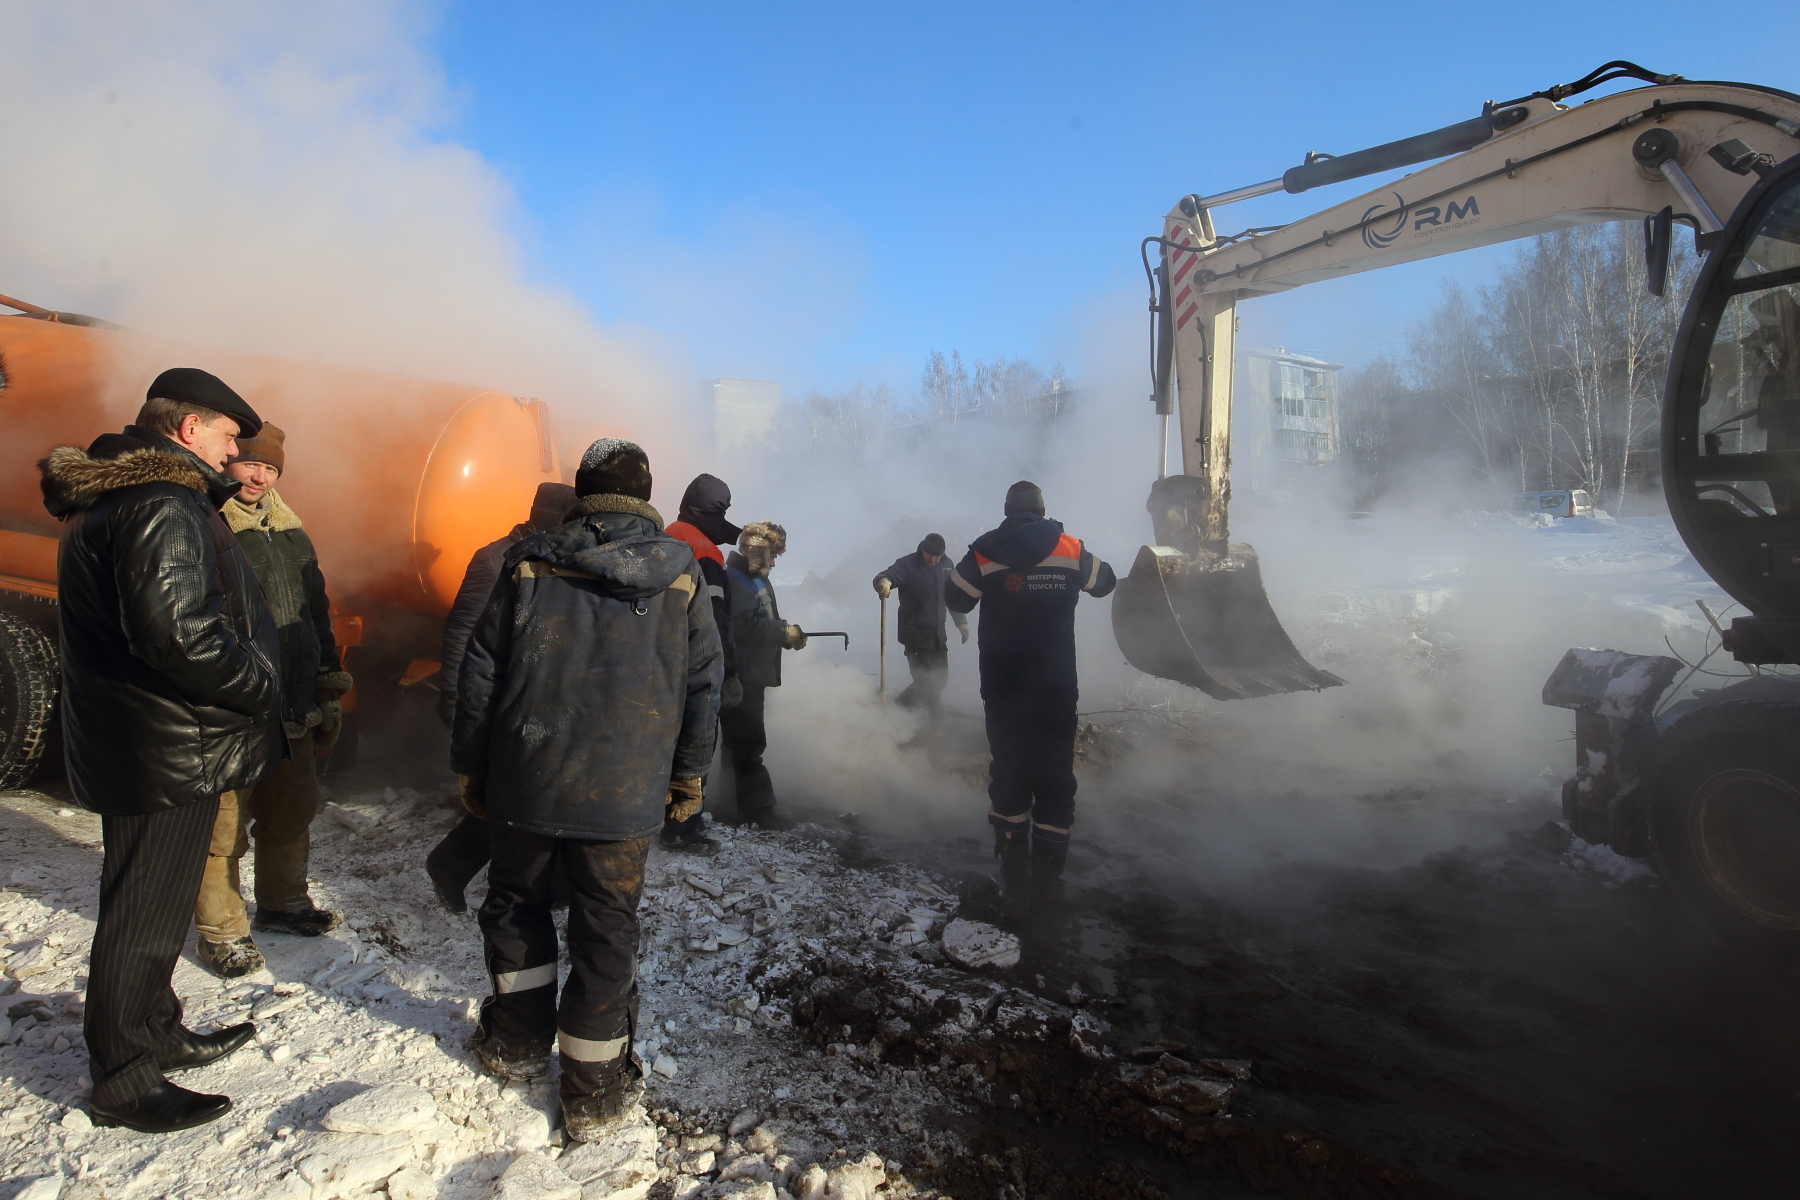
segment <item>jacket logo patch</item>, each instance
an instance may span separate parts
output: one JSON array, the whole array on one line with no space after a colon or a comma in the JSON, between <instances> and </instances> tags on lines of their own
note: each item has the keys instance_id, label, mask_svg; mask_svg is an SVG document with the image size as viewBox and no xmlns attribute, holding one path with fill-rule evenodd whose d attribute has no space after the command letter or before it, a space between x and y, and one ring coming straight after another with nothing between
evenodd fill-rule
<instances>
[{"instance_id":1,"label":"jacket logo patch","mask_svg":"<svg viewBox=\"0 0 1800 1200\"><path fill-rule=\"evenodd\" d=\"M1020 573L1009 573L1004 581L1004 586L1008 592L1018 592L1022 590L1025 583L1024 578Z\"/></svg>"}]
</instances>

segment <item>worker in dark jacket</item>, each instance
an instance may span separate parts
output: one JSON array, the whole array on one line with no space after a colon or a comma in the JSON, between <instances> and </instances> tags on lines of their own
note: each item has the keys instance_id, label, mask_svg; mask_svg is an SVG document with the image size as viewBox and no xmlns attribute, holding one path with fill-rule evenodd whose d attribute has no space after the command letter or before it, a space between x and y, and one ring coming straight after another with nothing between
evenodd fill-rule
<instances>
[{"instance_id":1,"label":"worker in dark jacket","mask_svg":"<svg viewBox=\"0 0 1800 1200\"><path fill-rule=\"evenodd\" d=\"M636 916L651 833L700 809L703 778L714 748L722 653L701 574L688 545L665 535L661 518L648 503L652 475L641 447L608 437L590 445L575 479L579 499L567 523L513 545L463 658L452 741L452 766L462 779L465 805L493 828L488 895L479 913L494 994L483 1004L476 1051L487 1070L505 1079L532 1079L547 1072L546 1051L553 1037L560 1054L564 1129L573 1140L587 1140L627 1108L641 1072L631 1052L635 1029ZM551 915L551 864L563 867L570 889L568 981L558 1005L556 930Z\"/></svg>"},{"instance_id":2,"label":"worker in dark jacket","mask_svg":"<svg viewBox=\"0 0 1800 1200\"><path fill-rule=\"evenodd\" d=\"M896 633L908 663L912 683L895 700L902 706L922 705L934 719L941 713L941 698L948 676L945 585L954 568L945 556L946 542L942 535L931 532L919 543L915 552L900 558L874 577L874 589L884 600L896 588L900 594ZM966 616L961 612L949 612L965 645L970 637Z\"/></svg>"},{"instance_id":3,"label":"worker in dark jacket","mask_svg":"<svg viewBox=\"0 0 1800 1200\"><path fill-rule=\"evenodd\" d=\"M219 379L195 368L178 368L158 375L134 424L87 447L58 447L40 465L46 508L66 524L58 554L62 718L68 782L79 804L101 815L104 852L98 918L90 953L84 1022L94 1123L159 1133L204 1124L230 1109L229 1098L183 1090L164 1076L212 1061L244 1044L255 1030L248 1022L202 1036L182 1027L182 1006L169 983L192 917L221 793L253 786L273 770L284 752L276 629L246 557L217 510L238 488L221 474L239 435L254 437L262 423L250 406Z\"/></svg>"},{"instance_id":4,"label":"worker in dark jacket","mask_svg":"<svg viewBox=\"0 0 1800 1200\"><path fill-rule=\"evenodd\" d=\"M1117 585L1113 569L1063 531L1062 523L1046 518L1042 494L1035 484L1022 480L1007 491L1003 524L974 540L945 587L949 609L965 613L980 603L979 665L990 752L990 822L996 830L996 852L1007 894L1020 899L1031 883L1059 881L1066 859L1077 791L1073 764L1078 692L1073 620L1080 593L1104 598Z\"/></svg>"},{"instance_id":5,"label":"worker in dark jacket","mask_svg":"<svg viewBox=\"0 0 1800 1200\"><path fill-rule=\"evenodd\" d=\"M730 583L720 545L735 545L743 531L725 518L731 504L731 491L723 481L709 474L700 474L690 483L683 496L677 520L668 526L666 533L688 543L701 569L721 640L724 674L720 703L721 712L735 708L742 700L742 685L736 668L735 639L732 634ZM719 851L719 842L704 835L704 814L696 812L684 822L666 824L661 836L665 848L686 853L709 855Z\"/></svg>"},{"instance_id":6,"label":"worker in dark jacket","mask_svg":"<svg viewBox=\"0 0 1800 1200\"><path fill-rule=\"evenodd\" d=\"M308 891L309 830L321 804L316 754L334 744L342 723L341 699L353 683L342 667L331 626L330 604L316 552L298 517L273 487L285 468L285 433L267 423L254 438L239 436L236 453L223 471L240 489L219 511L254 570L279 632L283 728L288 740L288 755L270 776L248 790L223 793L195 913L200 961L223 978L234 978L263 967L263 956L250 934L251 924L240 889L239 863L255 840L256 929L317 937L341 923L339 912L317 909Z\"/></svg>"},{"instance_id":7,"label":"worker in dark jacket","mask_svg":"<svg viewBox=\"0 0 1800 1200\"><path fill-rule=\"evenodd\" d=\"M783 621L769 576L775 559L786 550L786 531L774 522L760 521L743 527L738 548L728 558L728 573L742 697L738 706L719 715L725 758L733 773L737 809L742 822L773 830L791 828L792 822L775 812L777 802L769 773L762 760L766 750L765 701L767 689L781 685L781 652L804 648L807 639L799 627Z\"/></svg>"},{"instance_id":8,"label":"worker in dark jacket","mask_svg":"<svg viewBox=\"0 0 1800 1200\"><path fill-rule=\"evenodd\" d=\"M537 488L527 521L514 526L508 534L478 550L471 559L445 622L440 663L438 712L446 727L453 726L461 665L467 642L493 591L500 574L502 561L512 546L535 533L558 527L577 500L573 486L559 483L541 483ZM465 890L489 859L489 829L486 821L466 811L459 823L450 830L426 858L426 871L435 895L449 912L466 912Z\"/></svg>"}]
</instances>

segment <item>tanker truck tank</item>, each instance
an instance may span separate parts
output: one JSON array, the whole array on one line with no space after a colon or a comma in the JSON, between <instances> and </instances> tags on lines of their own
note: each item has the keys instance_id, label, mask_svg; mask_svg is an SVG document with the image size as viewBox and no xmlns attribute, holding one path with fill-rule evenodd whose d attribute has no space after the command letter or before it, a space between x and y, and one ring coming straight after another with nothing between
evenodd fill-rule
<instances>
[{"instance_id":1,"label":"tanker truck tank","mask_svg":"<svg viewBox=\"0 0 1800 1200\"><path fill-rule=\"evenodd\" d=\"M221 377L286 434L287 465L277 486L284 500L299 513L316 547L333 603L333 626L367 704L433 675L442 624L472 554L523 520L538 484L573 477L559 460L545 403L483 388L176 343L130 331L35 314L0 318L0 787L17 786L52 758L55 685L55 551L60 525L42 506L36 463L54 445L83 445L132 421L150 380L169 365L199 366ZM337 766L355 754L349 719Z\"/></svg>"}]
</instances>

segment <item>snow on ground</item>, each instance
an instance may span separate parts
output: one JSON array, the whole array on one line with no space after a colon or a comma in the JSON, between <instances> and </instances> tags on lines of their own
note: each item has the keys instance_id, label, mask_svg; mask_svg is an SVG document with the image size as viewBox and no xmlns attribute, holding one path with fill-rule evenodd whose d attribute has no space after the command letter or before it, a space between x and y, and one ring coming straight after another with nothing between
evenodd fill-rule
<instances>
[{"instance_id":1,"label":"snow on ground","mask_svg":"<svg viewBox=\"0 0 1800 1200\"><path fill-rule=\"evenodd\" d=\"M929 1150L927 1110L957 1104L924 1073L896 1071L855 1052L819 1051L799 1037L781 1001L757 995L752 978L793 978L827 945L874 944L942 966L935 940L958 903L939 881L911 865L847 866L819 831L771 834L714 828L726 849L709 860L652 851L643 904L639 1046L649 1072L648 1109L603 1151L562 1147L554 1082L503 1086L481 1072L467 1046L479 997L488 992L474 915L451 916L430 900L422 858L459 815L444 797L390 791L337 804L316 823L312 868L315 901L346 912L345 926L320 939L258 934L270 968L239 981L220 981L195 965L191 942L173 977L191 1027L206 1029L254 1019L257 1041L211 1067L179 1077L183 1086L230 1095L233 1112L200 1129L156 1137L89 1125L80 1010L99 870L99 819L32 792L1 795L0 926L7 943L0 1063L0 1196L48 1200L142 1197L443 1197L685 1197L727 1195L818 1200L829 1183L835 1195L930 1196L892 1155ZM398 1108L386 1128L332 1110L380 1084L417 1085L424 1099ZM628 1162L644 1146L654 1158Z\"/></svg>"}]
</instances>

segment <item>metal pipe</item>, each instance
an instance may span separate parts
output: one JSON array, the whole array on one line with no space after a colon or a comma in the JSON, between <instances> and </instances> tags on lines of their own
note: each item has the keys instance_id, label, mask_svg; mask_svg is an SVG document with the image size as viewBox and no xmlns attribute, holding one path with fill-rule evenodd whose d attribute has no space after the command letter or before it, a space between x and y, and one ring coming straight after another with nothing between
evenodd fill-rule
<instances>
[{"instance_id":1,"label":"metal pipe","mask_svg":"<svg viewBox=\"0 0 1800 1200\"><path fill-rule=\"evenodd\" d=\"M4 295L0 295L0 305L13 308L27 313L45 315L52 315L51 311Z\"/></svg>"},{"instance_id":2,"label":"metal pipe","mask_svg":"<svg viewBox=\"0 0 1800 1200\"><path fill-rule=\"evenodd\" d=\"M1678 194L1695 220L1701 233L1718 233L1724 227L1703 196L1675 159L1671 157L1660 163L1657 168Z\"/></svg>"},{"instance_id":3,"label":"metal pipe","mask_svg":"<svg viewBox=\"0 0 1800 1200\"><path fill-rule=\"evenodd\" d=\"M1277 179L1238 188L1205 197L1197 197L1195 202L1201 207L1209 209L1278 192L1284 190L1284 179Z\"/></svg>"},{"instance_id":4,"label":"metal pipe","mask_svg":"<svg viewBox=\"0 0 1800 1200\"><path fill-rule=\"evenodd\" d=\"M1169 414L1165 412L1159 415L1160 433L1156 479L1162 479L1166 477L1168 432L1169 426Z\"/></svg>"}]
</instances>

